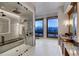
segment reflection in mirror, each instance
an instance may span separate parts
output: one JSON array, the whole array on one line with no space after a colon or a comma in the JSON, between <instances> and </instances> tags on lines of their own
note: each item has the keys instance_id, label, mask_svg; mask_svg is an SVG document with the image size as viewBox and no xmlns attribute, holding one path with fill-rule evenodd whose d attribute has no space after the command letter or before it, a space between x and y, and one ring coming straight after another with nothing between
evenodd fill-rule
<instances>
[{"instance_id":1,"label":"reflection in mirror","mask_svg":"<svg viewBox=\"0 0 79 59\"><path fill-rule=\"evenodd\" d=\"M8 18L0 17L0 34L6 34L10 32L10 20Z\"/></svg>"},{"instance_id":2,"label":"reflection in mirror","mask_svg":"<svg viewBox=\"0 0 79 59\"><path fill-rule=\"evenodd\" d=\"M74 37L75 35L76 37L77 27L77 12L76 5L75 5L71 14L70 15L70 26L71 24L70 29L70 33L72 33Z\"/></svg>"}]
</instances>

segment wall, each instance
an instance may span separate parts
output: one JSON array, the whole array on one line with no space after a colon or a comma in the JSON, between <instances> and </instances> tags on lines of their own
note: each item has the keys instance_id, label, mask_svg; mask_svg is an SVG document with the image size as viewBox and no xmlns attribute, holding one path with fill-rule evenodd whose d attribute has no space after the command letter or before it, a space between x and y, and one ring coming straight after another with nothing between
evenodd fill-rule
<instances>
[{"instance_id":1,"label":"wall","mask_svg":"<svg viewBox=\"0 0 79 59\"><path fill-rule=\"evenodd\" d=\"M78 18L79 14L79 3L77 1L77 29L76 34L77 32L77 37L74 37L74 40L77 42L79 42L79 16ZM70 10L67 9L68 5L72 2L64 4L67 5L63 8L68 10L67 11L71 10L69 9ZM65 9L64 12L66 12L67 13Z\"/></svg>"},{"instance_id":2,"label":"wall","mask_svg":"<svg viewBox=\"0 0 79 59\"><path fill-rule=\"evenodd\" d=\"M69 26L65 25L67 20L68 20L68 16L64 13L64 7L62 5L59 9L58 14L58 20L59 24L57 25L59 25L58 29L58 33L59 35L64 34L68 32L68 27Z\"/></svg>"},{"instance_id":3,"label":"wall","mask_svg":"<svg viewBox=\"0 0 79 59\"><path fill-rule=\"evenodd\" d=\"M54 15L54 13L50 16L57 16L58 15L58 33L59 35L64 34L68 32L68 27L66 23L67 20L68 22L68 16L69 15L65 14L64 10L64 6L63 6L59 7L59 9L58 14L55 13ZM38 18L45 18L43 19L44 21L44 38L47 38L47 18L46 20L47 16L42 16L40 17L35 17Z\"/></svg>"},{"instance_id":4,"label":"wall","mask_svg":"<svg viewBox=\"0 0 79 59\"><path fill-rule=\"evenodd\" d=\"M19 16L5 11L1 10L0 11L1 13L3 11L6 16L5 17L5 18L9 18L10 20L10 32L6 34L2 34L0 34L0 37L3 35L5 37L5 41L16 38L20 37L19 36L18 29L15 29L19 27L17 27L17 23L19 23L20 17ZM0 39L0 40L1 40L2 39Z\"/></svg>"},{"instance_id":5,"label":"wall","mask_svg":"<svg viewBox=\"0 0 79 59\"><path fill-rule=\"evenodd\" d=\"M6 17L11 19L11 27L10 25L11 29L11 30L9 34L4 34L4 35L6 39L7 40L19 37L19 31L18 33L19 28L18 30L17 25L20 25L18 23L21 19L22 21L24 17L26 19L27 17L23 15L24 16L23 18L18 15L12 15L13 13L12 14L8 12L6 12L7 17L6 15ZM31 39L29 39L32 44L30 45L35 45L35 30L34 26L36 25L34 25L35 19L35 10L33 6L30 2L26 3L24 2L22 3L24 7L25 5L26 9L27 7L28 9L32 14L32 18L27 20L30 20L34 23L31 25L29 25L33 27L33 31L32 29L33 33L33 35ZM27 11L26 14L28 14ZM10 7L11 9L11 6ZM16 5L16 7L17 7L17 6ZM21 14L21 16L22 16L22 15ZM16 30L16 28L17 28L17 29ZM1 35L2 37L2 34ZM33 39L32 40L32 38L33 38ZM30 43L29 42L29 44L30 44Z\"/></svg>"},{"instance_id":6,"label":"wall","mask_svg":"<svg viewBox=\"0 0 79 59\"><path fill-rule=\"evenodd\" d=\"M30 10L33 14L32 18L33 17L32 21L33 19L33 26L32 24L33 28L33 34L32 45L34 46L36 44L35 35L35 6L31 3L33 2L21 2L21 4L27 8L29 9L27 10Z\"/></svg>"},{"instance_id":7,"label":"wall","mask_svg":"<svg viewBox=\"0 0 79 59\"><path fill-rule=\"evenodd\" d=\"M47 20L48 19L44 18L44 37L46 40L47 36Z\"/></svg>"},{"instance_id":8,"label":"wall","mask_svg":"<svg viewBox=\"0 0 79 59\"><path fill-rule=\"evenodd\" d=\"M6 15L5 17L10 19L10 32L6 34L0 34L1 37L2 35L5 36L5 41L17 38L19 37L19 34L20 34L20 27L19 27L20 20L23 20L26 19L30 22L27 23L28 25L26 28L28 28L29 31L28 32L31 31L33 32L32 36L29 37L27 37L28 40L21 40L21 42L18 41L18 42L16 42L6 45L6 47L5 46L2 46L0 47L0 53L8 50L15 47L15 46L17 46L26 42L28 42L28 45L31 45L34 46L35 45L35 34L34 34L35 32L34 31L36 30L34 29L34 23L35 21L34 21L35 20L35 16L34 16L35 14L34 14L34 10L33 9L31 9L31 7L29 6L27 7L27 4L25 6L29 9L29 11L31 11L32 15L26 15L26 14L29 14L27 12L24 14L17 15L18 14L10 13L12 11L8 12L0 9L0 12L4 12L5 15ZM31 30L29 30L30 29L30 27L33 27L33 28L31 28ZM1 42L1 38L0 38L0 42ZM32 22L34 22L32 23ZM17 7L17 6L16 6ZM31 9L31 10L30 9ZM23 10L22 11L23 11ZM29 24L28 24L29 23ZM26 26L26 25L25 25ZM26 32L27 32L27 31ZM2 48L3 47L3 48Z\"/></svg>"},{"instance_id":9,"label":"wall","mask_svg":"<svg viewBox=\"0 0 79 59\"><path fill-rule=\"evenodd\" d=\"M54 13L49 15L36 17L36 19L41 18L43 18L44 24L44 34L43 38L46 39L47 37L47 17L54 16L58 16L56 15L58 14Z\"/></svg>"},{"instance_id":10,"label":"wall","mask_svg":"<svg viewBox=\"0 0 79 59\"><path fill-rule=\"evenodd\" d=\"M78 16L77 23L77 37L76 41L79 42L79 1L77 4L77 18Z\"/></svg>"}]
</instances>

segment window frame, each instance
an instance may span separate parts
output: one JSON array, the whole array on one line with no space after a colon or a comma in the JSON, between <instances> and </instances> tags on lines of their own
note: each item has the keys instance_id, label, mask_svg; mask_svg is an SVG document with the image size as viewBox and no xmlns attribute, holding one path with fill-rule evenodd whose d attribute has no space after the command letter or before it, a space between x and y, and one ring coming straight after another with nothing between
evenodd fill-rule
<instances>
[{"instance_id":1,"label":"window frame","mask_svg":"<svg viewBox=\"0 0 79 59\"><path fill-rule=\"evenodd\" d=\"M50 16L52 17L47 17L47 28L46 26L47 30L47 38L56 38L54 37L49 37L48 34L48 20L52 18L55 19L53 18L58 18L58 16Z\"/></svg>"},{"instance_id":2,"label":"window frame","mask_svg":"<svg viewBox=\"0 0 79 59\"><path fill-rule=\"evenodd\" d=\"M44 37L44 18L39 18L35 19L35 21L39 21L42 20L43 22L42 21L43 27L43 35L41 36L36 36L36 32L35 35L35 37Z\"/></svg>"}]
</instances>

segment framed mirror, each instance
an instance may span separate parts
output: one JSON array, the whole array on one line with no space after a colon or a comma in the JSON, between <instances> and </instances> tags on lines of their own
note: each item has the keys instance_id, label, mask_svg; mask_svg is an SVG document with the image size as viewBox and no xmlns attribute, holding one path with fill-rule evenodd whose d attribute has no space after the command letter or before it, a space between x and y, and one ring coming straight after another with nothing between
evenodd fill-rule
<instances>
[{"instance_id":1,"label":"framed mirror","mask_svg":"<svg viewBox=\"0 0 79 59\"><path fill-rule=\"evenodd\" d=\"M10 32L10 19L9 19L5 17L0 17L0 34L6 34Z\"/></svg>"},{"instance_id":2,"label":"framed mirror","mask_svg":"<svg viewBox=\"0 0 79 59\"><path fill-rule=\"evenodd\" d=\"M76 36L77 32L77 4L76 3L72 3L72 7L73 6L69 12L68 11L70 25L69 26L69 33L73 34L72 35L72 36Z\"/></svg>"}]
</instances>

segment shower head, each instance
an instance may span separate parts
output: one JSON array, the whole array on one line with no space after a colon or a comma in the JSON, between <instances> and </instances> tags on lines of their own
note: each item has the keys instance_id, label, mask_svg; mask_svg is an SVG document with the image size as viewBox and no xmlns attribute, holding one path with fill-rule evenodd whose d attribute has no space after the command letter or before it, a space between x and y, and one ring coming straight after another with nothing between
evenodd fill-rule
<instances>
[{"instance_id":1,"label":"shower head","mask_svg":"<svg viewBox=\"0 0 79 59\"><path fill-rule=\"evenodd\" d=\"M16 9L15 9L11 12L17 13L15 14L20 14L22 12L18 11L17 7Z\"/></svg>"}]
</instances>

